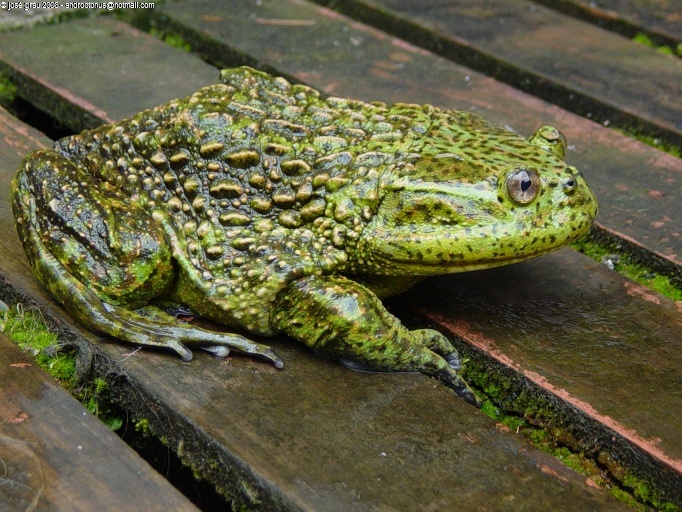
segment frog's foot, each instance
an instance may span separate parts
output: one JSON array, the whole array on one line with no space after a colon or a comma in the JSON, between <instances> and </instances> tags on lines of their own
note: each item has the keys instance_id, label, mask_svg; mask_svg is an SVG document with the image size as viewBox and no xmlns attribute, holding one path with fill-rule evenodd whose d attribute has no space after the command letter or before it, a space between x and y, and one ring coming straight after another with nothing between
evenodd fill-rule
<instances>
[{"instance_id":1,"label":"frog's foot","mask_svg":"<svg viewBox=\"0 0 682 512\"><path fill-rule=\"evenodd\" d=\"M109 334L129 342L144 345L173 349L184 360L189 362L192 358L192 353L188 346L201 348L219 357L226 357L232 350L265 359L279 368L283 368L283 363L279 357L270 347L253 342L240 335L213 331L178 321L172 316L154 306L148 306L135 311L131 311L124 308L99 301L107 312L114 331L104 331Z\"/></svg>"},{"instance_id":2,"label":"frog's foot","mask_svg":"<svg viewBox=\"0 0 682 512\"><path fill-rule=\"evenodd\" d=\"M457 372L461 369L461 362L459 354L446 337L437 331L430 329L424 329L407 332L413 339L412 344L421 345L422 349L417 351L414 355L414 361L420 372L439 379L459 396L476 407L480 407L481 403L468 385Z\"/></svg>"},{"instance_id":3,"label":"frog's foot","mask_svg":"<svg viewBox=\"0 0 682 512\"><path fill-rule=\"evenodd\" d=\"M154 301L153 305L146 307L153 310L157 309L169 316L168 320L173 319L177 320L181 317L188 317L192 318L200 316L185 305L179 304L172 301ZM220 346L213 346L209 347L200 347L201 349L211 353L218 358L225 358L229 355L230 351L228 347Z\"/></svg>"},{"instance_id":4,"label":"frog's foot","mask_svg":"<svg viewBox=\"0 0 682 512\"><path fill-rule=\"evenodd\" d=\"M410 331L385 309L379 300L369 289L343 276L310 276L291 283L278 296L270 319L274 327L305 343L318 354L340 360L352 368L375 371L420 372L439 379L469 403L479 406L479 402L473 392L457 372L461 365L458 353L446 338L436 331L427 329Z\"/></svg>"},{"instance_id":5,"label":"frog's foot","mask_svg":"<svg viewBox=\"0 0 682 512\"><path fill-rule=\"evenodd\" d=\"M461 361L459 353L452 345L447 338L437 331L430 329L423 329L411 331L411 335L416 339L422 338L419 342L425 347L445 359L451 368L456 371L461 370Z\"/></svg>"},{"instance_id":6,"label":"frog's foot","mask_svg":"<svg viewBox=\"0 0 682 512\"><path fill-rule=\"evenodd\" d=\"M420 345L418 352L422 355L421 359L427 360L435 355L439 356L447 362L450 367L455 371L461 370L461 362L459 354L449 341L440 332L430 329L421 329L408 332L412 339L406 343ZM373 371L374 368L362 364L354 360L341 358L341 363L350 368L361 371Z\"/></svg>"}]
</instances>

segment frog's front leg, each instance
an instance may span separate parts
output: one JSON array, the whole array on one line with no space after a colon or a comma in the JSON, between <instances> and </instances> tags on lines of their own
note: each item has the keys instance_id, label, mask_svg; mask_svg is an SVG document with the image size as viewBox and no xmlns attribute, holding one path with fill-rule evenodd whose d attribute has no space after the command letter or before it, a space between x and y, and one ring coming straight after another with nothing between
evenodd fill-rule
<instances>
[{"instance_id":1,"label":"frog's front leg","mask_svg":"<svg viewBox=\"0 0 682 512\"><path fill-rule=\"evenodd\" d=\"M387 311L376 296L368 288L342 276L310 276L291 283L278 294L271 316L273 326L304 343L320 355L339 360L353 368L378 371L419 372L439 378L465 400L478 406L479 402L472 391L457 372L460 364L457 352L443 335L434 330L426 329L410 331L396 318Z\"/></svg>"},{"instance_id":2,"label":"frog's front leg","mask_svg":"<svg viewBox=\"0 0 682 512\"><path fill-rule=\"evenodd\" d=\"M176 268L164 233L145 211L136 206L108 184L99 182L84 168L54 151L38 150L26 158L12 183L13 208L19 235L34 273L39 280L69 312L91 331L112 336L132 343L170 348L187 361L193 356L188 346L202 347L220 356L225 356L230 349L260 356L281 367L283 363L269 347L257 344L239 335L215 332L179 322L157 310L144 307L154 298L162 296L176 281Z\"/></svg>"}]
</instances>

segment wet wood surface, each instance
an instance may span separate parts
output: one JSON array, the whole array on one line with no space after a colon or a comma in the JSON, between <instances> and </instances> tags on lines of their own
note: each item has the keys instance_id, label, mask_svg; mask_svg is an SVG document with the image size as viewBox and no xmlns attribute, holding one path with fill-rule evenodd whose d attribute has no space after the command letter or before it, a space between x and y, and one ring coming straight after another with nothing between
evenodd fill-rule
<instances>
[{"instance_id":1,"label":"wet wood surface","mask_svg":"<svg viewBox=\"0 0 682 512\"><path fill-rule=\"evenodd\" d=\"M601 0L597 2L585 0L535 0L546 6L589 21L603 27L631 37L641 34L646 34L653 39L654 44L667 45L674 51L682 41L682 6L678 0Z\"/></svg>"},{"instance_id":2,"label":"wet wood surface","mask_svg":"<svg viewBox=\"0 0 682 512\"><path fill-rule=\"evenodd\" d=\"M189 501L143 461L139 456L36 365L30 355L24 353L0 332L0 509L4 511L64 511L91 510L114 511L137 509L191 511L197 510Z\"/></svg>"},{"instance_id":3,"label":"wet wood surface","mask_svg":"<svg viewBox=\"0 0 682 512\"><path fill-rule=\"evenodd\" d=\"M96 351L95 370L117 384L121 402L152 417L156 430L224 491L246 501L255 497L283 509L359 509L388 505L401 510L419 496L435 507L463 507L477 501L518 511L520 503L533 503L540 491L548 501L539 508L589 510L612 505L602 494L590 490L581 501L568 501L588 488L578 476L549 464L545 458L422 376L359 374L317 359L283 340L276 343L287 364L283 372L237 358L224 364L205 355L188 365L165 355L144 351L126 359L131 347L88 341ZM403 299L426 320L439 325L477 365L512 375L507 381L547 402L587 444L655 481L670 497L679 500L681 447L675 414L681 404L679 347L682 312L678 306L568 249L551 256L505 269L428 281ZM189 37L195 50L221 65L249 64L279 72L334 94L371 100L423 102L475 111L527 134L546 122L562 128L572 145L568 160L582 169L597 192L602 207L599 220L606 229L625 236L677 267L680 263L679 216L673 215L682 191L680 161L378 31L311 4L293 1L247 5L236 1L222 18L224 3L200 2L165 7L166 22ZM79 67L82 76L106 76L110 90L125 90L127 82L142 83L149 52L167 52L170 57L153 69L156 77L170 76L181 84L185 67L201 85L216 81L217 70L178 50L153 50L145 47L163 45L115 21L101 19L42 28L42 45L74 35L93 52ZM51 66L41 64L39 48L16 50L30 41L20 34L0 34L0 61L55 92L57 109L87 103L91 109L122 117L187 93L149 85L143 94L112 101L110 94L72 82L61 71L83 51L68 45ZM30 276L16 239L1 237L0 266L7 289L35 299L54 317L67 316L52 305ZM0 204L3 234L12 229L5 199ZM108 59L119 42L129 51L125 62ZM528 484L520 485L502 466L515 460L512 473ZM406 494L402 502L389 493ZM339 461L354 460L349 469Z\"/></svg>"},{"instance_id":4,"label":"wet wood surface","mask_svg":"<svg viewBox=\"0 0 682 512\"><path fill-rule=\"evenodd\" d=\"M642 474L653 475L678 501L682 470L682 441L677 410L682 402L682 304L671 301L641 286L623 279L614 279L611 271L575 251L563 250L542 258L501 269L447 276L425 282L401 297L418 313L459 340L456 346L487 376L490 387L504 386L507 379L496 375L512 372L524 377L516 381L513 392L500 394L499 401L512 410L529 410L539 424L544 423L543 407L553 408L554 420L578 440L583 452L625 467L648 467ZM518 399L519 390L527 390L530 397ZM487 358L496 360L494 372Z\"/></svg>"},{"instance_id":5,"label":"wet wood surface","mask_svg":"<svg viewBox=\"0 0 682 512\"><path fill-rule=\"evenodd\" d=\"M61 128L75 132L131 116L152 105L164 103L175 97L185 96L215 81L215 75L210 76L202 62L192 55L164 44L150 44L155 40L152 36L133 29L125 24L105 19L100 23L69 23L62 25L36 27L31 30L8 32L0 35L0 73L15 83L18 96L59 121ZM117 53L109 53L107 61L101 61L101 55L106 52L115 41ZM111 80L111 69L116 69L122 80ZM182 69L184 73L168 73L169 65ZM56 52L63 57L59 59L49 58ZM81 41L88 41L92 46L84 48ZM143 73L132 66L145 66ZM58 33L49 29L54 27Z\"/></svg>"},{"instance_id":6,"label":"wet wood surface","mask_svg":"<svg viewBox=\"0 0 682 512\"><path fill-rule=\"evenodd\" d=\"M331 0L325 3L352 14L408 40L512 84L571 110L607 123L631 127L666 139L678 145L682 144L682 107L679 99L682 94L682 62L676 57L659 53L650 48L600 29L591 24L567 16L527 0L467 0L455 2L443 2L439 0Z\"/></svg>"}]
</instances>

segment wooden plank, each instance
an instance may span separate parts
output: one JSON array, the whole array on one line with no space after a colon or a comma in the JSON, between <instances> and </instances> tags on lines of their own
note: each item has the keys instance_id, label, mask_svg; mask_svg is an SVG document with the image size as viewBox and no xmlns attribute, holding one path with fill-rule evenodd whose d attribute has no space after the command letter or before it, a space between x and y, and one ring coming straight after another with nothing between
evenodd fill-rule
<instances>
[{"instance_id":1,"label":"wooden plank","mask_svg":"<svg viewBox=\"0 0 682 512\"><path fill-rule=\"evenodd\" d=\"M372 374L352 372L337 364L315 358L301 348L285 341L272 341L287 363L281 372L261 362L239 358L222 361L200 353L190 365L168 354L142 350L130 356L131 348L117 343L99 343L73 325L68 317L48 299L30 274L15 235L6 196L0 199L0 229L9 235L1 240L0 266L5 293L29 297L40 304L45 314L90 347L94 372L108 380L122 403L142 417L146 416L156 434L163 437L195 469L240 503L258 503L263 510L301 510L452 509L535 508L573 510L621 510L623 506L551 457L537 451L433 381L420 375ZM7 163L0 164L0 187L6 188L13 173Z\"/></svg>"},{"instance_id":2,"label":"wooden plank","mask_svg":"<svg viewBox=\"0 0 682 512\"><path fill-rule=\"evenodd\" d=\"M4 108L0 107L0 142L0 158L9 165L16 168L24 156L31 151L50 144L53 142L42 133L31 127L22 123L17 122Z\"/></svg>"},{"instance_id":3,"label":"wooden plank","mask_svg":"<svg viewBox=\"0 0 682 512\"><path fill-rule=\"evenodd\" d=\"M112 432L38 367L28 355L23 353L4 334L0 333L0 509L7 512L32 510L49 512L88 510L114 511L135 509L193 511L197 509Z\"/></svg>"},{"instance_id":4,"label":"wooden plank","mask_svg":"<svg viewBox=\"0 0 682 512\"><path fill-rule=\"evenodd\" d=\"M433 382L416 376L362 374L322 361L280 342L278 349L288 362L286 371L276 372L263 364L237 359L224 363L202 354L190 365L169 356L144 351L127 358L128 349L117 344L96 346L97 371L106 372L127 404L150 416L150 424L200 470L210 475L223 490L230 489L270 510L373 510L380 507L405 511L432 505L448 509L470 508L474 504L486 510L508 501L517 507L572 510L625 510L621 505L588 484L551 457L536 451ZM31 276L22 276L12 284Z\"/></svg>"},{"instance_id":5,"label":"wooden plank","mask_svg":"<svg viewBox=\"0 0 682 512\"><path fill-rule=\"evenodd\" d=\"M437 0L319 0L324 4L373 24L402 38L534 94L569 110L613 126L630 127L682 147L682 106L678 100L682 95L682 61L671 55L664 55L650 48L525 0L468 0L453 2Z\"/></svg>"},{"instance_id":6,"label":"wooden plank","mask_svg":"<svg viewBox=\"0 0 682 512\"><path fill-rule=\"evenodd\" d=\"M27 30L0 34L0 73L17 84L18 96L59 121L63 126L76 132L102 124L129 117L150 106L165 103L174 98L185 96L215 81L215 72L199 60L184 51L161 44L151 36L133 29L127 25L115 22L114 18L104 18L95 24L88 22L57 25L65 36L56 38L50 26L42 26ZM105 63L98 58L114 40L118 51ZM73 55L72 59L57 60L52 58L56 44L61 55ZM110 81L112 68L125 80ZM167 73L171 64L184 72ZM135 70L132 66L144 66L145 74ZM79 90L79 97L71 96L70 90ZM66 37L67 30L73 32ZM91 101L97 99L96 105Z\"/></svg>"},{"instance_id":7,"label":"wooden plank","mask_svg":"<svg viewBox=\"0 0 682 512\"><path fill-rule=\"evenodd\" d=\"M472 371L485 372L491 390L509 388L496 398L505 409L527 413L537 424L545 424L547 416L542 407L555 408L554 419L569 437L575 433L581 450L595 458L628 467L656 466L657 484L667 487L674 502L682 500L682 438L677 411L682 403L682 306L630 281L613 278L612 272L573 251L563 250L543 258L500 269L454 275L428 281L403 295L403 299L424 318L463 341L456 347L469 358ZM508 376L511 372L523 376L510 386ZM637 447L632 451L615 447L613 443ZM578 433L583 422L590 434Z\"/></svg>"},{"instance_id":8,"label":"wooden plank","mask_svg":"<svg viewBox=\"0 0 682 512\"><path fill-rule=\"evenodd\" d=\"M27 10L20 8L7 9L7 7L3 7L0 11L0 32L33 26L37 24L54 22L55 18L62 16L68 11L64 8L46 9L40 8Z\"/></svg>"},{"instance_id":9,"label":"wooden plank","mask_svg":"<svg viewBox=\"0 0 682 512\"><path fill-rule=\"evenodd\" d=\"M666 45L674 51L682 44L682 7L678 0L655 0L639 1L617 0L602 0L598 2L583 0L534 0L549 7L580 18L610 30L632 37L638 34L647 34L656 45Z\"/></svg>"},{"instance_id":10,"label":"wooden plank","mask_svg":"<svg viewBox=\"0 0 682 512\"><path fill-rule=\"evenodd\" d=\"M181 34L207 59L222 67L234 65L238 61L260 66L309 84L330 94L359 98L370 101L431 103L441 107L473 111L522 133L529 134L543 124L551 124L561 129L569 140L568 160L584 172L600 202L599 225L607 236L617 238L650 266L671 277L682 287L682 215L676 214L682 201L682 160L654 149L462 67L327 10L302 1L263 2L258 8L238 1L230 3L228 24L221 16L225 5L204 0L180 5L171 4L155 11L155 24Z\"/></svg>"}]
</instances>

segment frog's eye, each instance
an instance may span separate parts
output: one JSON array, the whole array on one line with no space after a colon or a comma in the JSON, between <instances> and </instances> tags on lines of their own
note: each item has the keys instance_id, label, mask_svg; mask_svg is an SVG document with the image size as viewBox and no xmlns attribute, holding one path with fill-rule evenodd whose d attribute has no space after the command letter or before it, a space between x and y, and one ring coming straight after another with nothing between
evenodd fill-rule
<instances>
[{"instance_id":1,"label":"frog's eye","mask_svg":"<svg viewBox=\"0 0 682 512\"><path fill-rule=\"evenodd\" d=\"M536 172L532 170L520 168L513 171L508 175L506 182L506 187L508 195L514 202L522 206L528 205L536 198L540 190L540 179Z\"/></svg>"}]
</instances>

